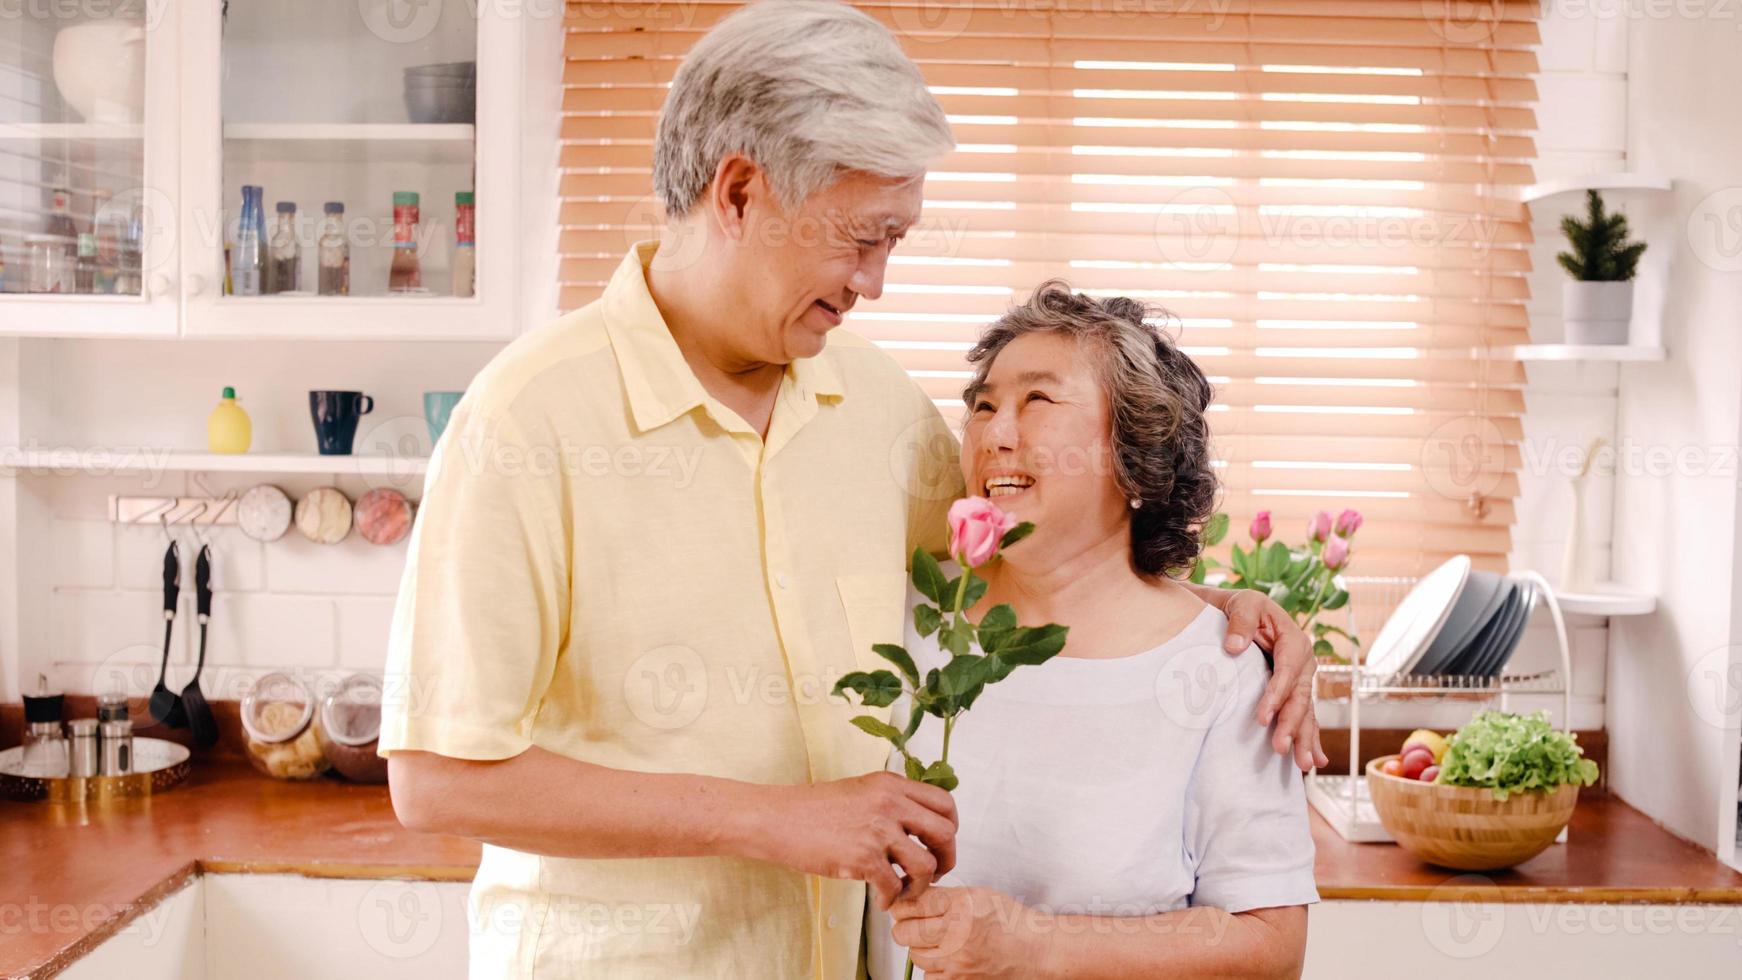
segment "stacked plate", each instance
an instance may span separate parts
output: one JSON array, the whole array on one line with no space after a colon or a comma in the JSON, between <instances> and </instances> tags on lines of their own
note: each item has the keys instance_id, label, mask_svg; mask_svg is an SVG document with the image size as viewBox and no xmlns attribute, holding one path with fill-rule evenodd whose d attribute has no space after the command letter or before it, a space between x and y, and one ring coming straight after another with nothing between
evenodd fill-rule
<instances>
[{"instance_id":1,"label":"stacked plate","mask_svg":"<svg viewBox=\"0 0 1742 980\"><path fill-rule=\"evenodd\" d=\"M1370 648L1366 668L1379 673L1408 673L1416 675L1498 676L1518 644L1536 598L1536 587L1531 583L1472 568L1469 557L1460 554L1420 580L1393 613Z\"/></svg>"}]
</instances>

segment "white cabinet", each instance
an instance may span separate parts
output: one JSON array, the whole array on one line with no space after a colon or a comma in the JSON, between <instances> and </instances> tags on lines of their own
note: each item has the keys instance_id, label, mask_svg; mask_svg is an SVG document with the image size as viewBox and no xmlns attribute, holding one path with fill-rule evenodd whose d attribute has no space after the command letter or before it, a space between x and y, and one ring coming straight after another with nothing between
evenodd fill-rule
<instances>
[{"instance_id":1,"label":"white cabinet","mask_svg":"<svg viewBox=\"0 0 1742 980\"><path fill-rule=\"evenodd\" d=\"M245 977L251 980L325 980L342 977L368 977L372 980L463 980L468 964L467 882L325 879L291 875L209 874L196 877L183 889L148 910L59 975L67 980L108 980L124 976L138 980L210 980Z\"/></svg>"},{"instance_id":2,"label":"white cabinet","mask_svg":"<svg viewBox=\"0 0 1742 980\"><path fill-rule=\"evenodd\" d=\"M0 333L23 335L173 336L266 339L506 339L518 332L525 39L535 20L506 5L447 0L408 4L400 0L192 0L141 2L109 18L62 16L85 8L50 4L23 7L21 44L0 52L0 82L19 94L0 100ZM54 227L56 188L66 188L75 231L92 235L94 274L71 295L31 293L32 237ZM262 188L260 268L265 295L244 295L253 276L227 277L249 237L240 226L244 185ZM349 293L323 296L320 251L329 202L344 208L332 219L349 251ZM106 84L113 99L92 103L79 54L93 65L122 64ZM124 267L134 241L139 243L137 284L116 292L107 269ZM389 282L390 264L415 255L420 279ZM410 229L399 195L415 195L418 224ZM125 69L133 52L144 52L136 77ZM459 195L470 196L473 220L463 219Z\"/></svg>"}]
</instances>

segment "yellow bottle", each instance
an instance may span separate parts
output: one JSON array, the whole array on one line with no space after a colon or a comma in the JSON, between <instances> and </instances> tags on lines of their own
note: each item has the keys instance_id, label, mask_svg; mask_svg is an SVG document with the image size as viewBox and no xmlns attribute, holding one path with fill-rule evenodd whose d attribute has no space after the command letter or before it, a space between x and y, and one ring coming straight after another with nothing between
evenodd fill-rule
<instances>
[{"instance_id":1,"label":"yellow bottle","mask_svg":"<svg viewBox=\"0 0 1742 980\"><path fill-rule=\"evenodd\" d=\"M222 395L222 400L208 418L208 444L211 452L221 454L239 454L248 452L251 442L251 421L248 415L235 401L235 391L233 387L224 387Z\"/></svg>"}]
</instances>

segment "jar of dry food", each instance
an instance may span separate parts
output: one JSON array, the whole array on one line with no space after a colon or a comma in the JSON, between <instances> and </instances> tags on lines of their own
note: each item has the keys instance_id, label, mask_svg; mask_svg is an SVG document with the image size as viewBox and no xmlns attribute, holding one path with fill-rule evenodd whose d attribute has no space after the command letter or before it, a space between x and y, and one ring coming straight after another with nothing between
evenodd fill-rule
<instances>
[{"instance_id":1,"label":"jar of dry food","mask_svg":"<svg viewBox=\"0 0 1742 980\"><path fill-rule=\"evenodd\" d=\"M385 783L388 777L387 760L377 755L377 741L381 722L382 682L372 675L358 674L347 678L337 689L322 699L318 722L318 732L323 752L337 772L349 780L366 783Z\"/></svg>"},{"instance_id":2,"label":"jar of dry food","mask_svg":"<svg viewBox=\"0 0 1742 980\"><path fill-rule=\"evenodd\" d=\"M331 764L321 749L316 701L307 685L289 674L275 672L259 678L245 694L240 707L247 759L260 771L275 778L294 780L312 779L325 772Z\"/></svg>"}]
</instances>

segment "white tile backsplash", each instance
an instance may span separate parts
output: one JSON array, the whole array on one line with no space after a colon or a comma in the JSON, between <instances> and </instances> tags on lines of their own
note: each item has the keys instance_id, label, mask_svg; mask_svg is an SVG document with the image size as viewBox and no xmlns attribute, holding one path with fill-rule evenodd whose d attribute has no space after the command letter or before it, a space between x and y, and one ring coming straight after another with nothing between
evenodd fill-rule
<instances>
[{"instance_id":1,"label":"white tile backsplash","mask_svg":"<svg viewBox=\"0 0 1742 980\"><path fill-rule=\"evenodd\" d=\"M395 601L393 597L359 597L336 599L338 622L338 661L341 666L376 673L382 672L385 663L387 643Z\"/></svg>"},{"instance_id":2,"label":"white tile backsplash","mask_svg":"<svg viewBox=\"0 0 1742 980\"><path fill-rule=\"evenodd\" d=\"M329 597L291 596L263 593L234 593L215 596L208 648L208 663L315 668L332 666L336 662L334 601Z\"/></svg>"}]
</instances>

